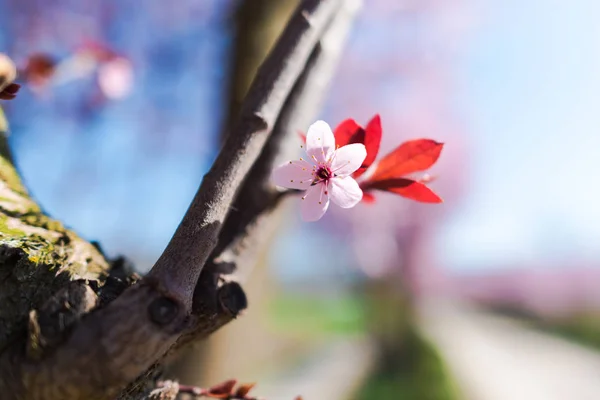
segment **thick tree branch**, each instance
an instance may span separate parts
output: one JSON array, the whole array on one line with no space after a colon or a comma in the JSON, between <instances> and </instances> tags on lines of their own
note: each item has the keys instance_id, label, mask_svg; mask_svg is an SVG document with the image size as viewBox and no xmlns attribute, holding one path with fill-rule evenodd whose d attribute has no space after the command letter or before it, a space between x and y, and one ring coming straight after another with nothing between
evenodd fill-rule
<instances>
[{"instance_id":1,"label":"thick tree branch","mask_svg":"<svg viewBox=\"0 0 600 400\"><path fill-rule=\"evenodd\" d=\"M138 378L143 380L164 355L190 341L206 336L231 320L246 306L245 296L239 284L222 280L217 269L203 269L220 237L226 250L250 232L256 233L280 195L265 181L278 153L285 147L283 137L298 129L304 129L316 111L339 54L343 37L352 17L354 0L303 0L280 39L259 71L248 94L237 123L231 132L213 166L206 176L173 238L148 276L126 290L133 278L126 274L119 278L94 248L44 215L28 197L9 161L0 157L0 191L6 191L0 210L4 230L23 241L18 251L4 252L0 242L0 266L21 280L11 287L24 291L23 279L31 280L31 286L24 289L39 297L26 298L23 307L10 316L9 329L0 333L0 350L22 330L23 335L0 354L0 393L8 399L87 399L133 398L123 388ZM232 214L227 221L228 231L220 235L242 181L236 208L243 208L246 200L266 194L275 202L250 206L248 213ZM23 270L21 261L28 266L49 263L36 271ZM27 248L31 240L48 244L47 248ZM14 244L14 240L4 245L8 250ZM37 279L38 270L44 279Z\"/></svg>"},{"instance_id":2,"label":"thick tree branch","mask_svg":"<svg viewBox=\"0 0 600 400\"><path fill-rule=\"evenodd\" d=\"M199 190L169 244L149 274L164 284L168 291L174 294L191 310L194 289L203 267L215 246L224 220L229 211L236 191L260 153L271 133L286 99L304 68L309 57L325 28L341 4L341 0L304 0L299 6L280 39L260 69L249 91L238 122L231 132L210 171L206 174Z\"/></svg>"},{"instance_id":3,"label":"thick tree branch","mask_svg":"<svg viewBox=\"0 0 600 400\"><path fill-rule=\"evenodd\" d=\"M113 301L89 313L98 303L85 287L75 286L73 295L67 294L63 298L88 299L85 307L75 310L72 327L62 340L49 334L50 341L33 340L29 343L48 345L41 352L14 345L0 355L0 369L8 379L0 379L0 387L9 399L112 399L127 385L159 361L182 335L196 338L208 334L233 318L239 309L245 308L245 296L237 283L220 284L217 276L209 274L198 280L204 265L216 244L221 227L240 184L261 152L275 125L284 104L326 28L340 8L342 0L305 0L299 6L279 41L261 68L250 90L238 122L205 179L169 245L148 276L140 282L122 293ZM39 331L35 317L29 328L30 336ZM200 288L202 295L199 302L193 295L196 287ZM41 307L53 314L57 306Z\"/></svg>"}]
</instances>

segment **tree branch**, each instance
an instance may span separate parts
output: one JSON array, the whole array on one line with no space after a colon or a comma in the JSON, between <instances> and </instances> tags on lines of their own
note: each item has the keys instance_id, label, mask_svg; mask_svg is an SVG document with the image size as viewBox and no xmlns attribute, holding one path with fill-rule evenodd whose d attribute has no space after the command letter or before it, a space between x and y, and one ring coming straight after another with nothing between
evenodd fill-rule
<instances>
[{"instance_id":1,"label":"tree branch","mask_svg":"<svg viewBox=\"0 0 600 400\"><path fill-rule=\"evenodd\" d=\"M342 0L305 0L300 4L279 40L260 69L250 89L237 124L228 137L218 157L204 179L193 201L167 247L149 274L158 280L190 310L194 290L203 267L215 246L224 220L229 211L235 194L240 184L261 152L273 129L282 107L325 28L340 5Z\"/></svg>"},{"instance_id":2,"label":"tree branch","mask_svg":"<svg viewBox=\"0 0 600 400\"><path fill-rule=\"evenodd\" d=\"M234 281L223 281L220 276L235 271L247 275L277 226L277 219L272 215L277 206L290 192L279 192L270 181L269 177L274 164L293 158L298 149L297 132L305 128L316 116L320 108L339 60L352 21L361 4L361 0L344 0L343 4L316 45L301 76L296 83L284 106L271 136L244 181L221 231L218 243L201 275L194 294L193 312L190 327L178 341L173 351L179 351L187 345L204 337L233 320L247 305L246 297L240 285Z\"/></svg>"},{"instance_id":3,"label":"tree branch","mask_svg":"<svg viewBox=\"0 0 600 400\"><path fill-rule=\"evenodd\" d=\"M286 102L271 136L243 183L232 208L223 226L218 243L210 257L211 269L225 273L239 271L245 272L256 259L256 254L248 253L262 248L261 244L268 236L273 219L267 218L276 207L291 191L280 193L269 180L272 169L277 163L294 158L297 149L298 139L296 133L305 129L316 117L320 109L339 61L345 41L355 15L361 4L361 0L346 0L315 47L300 78L296 83Z\"/></svg>"},{"instance_id":4,"label":"tree branch","mask_svg":"<svg viewBox=\"0 0 600 400\"><path fill-rule=\"evenodd\" d=\"M89 299L89 305L75 311L72 327L62 340L52 336L48 346L41 352L25 352L25 346L14 346L0 354L0 390L9 399L112 399L125 387L159 361L182 335L191 335L195 338L208 334L235 317L236 310L245 307L245 298L238 283L223 283L212 273L199 278L204 265L216 244L222 226L240 184L258 157L269 137L284 105L322 34L340 8L342 0L305 0L299 6L280 39L259 71L249 92L240 117L211 169L205 177L191 205L168 246L148 276L118 296L115 300L88 313L98 303L85 287L76 286L74 292L78 299ZM29 335L35 334L41 315L30 324ZM62 303L58 301L43 309L53 313ZM202 293L200 300L193 295L197 286Z\"/></svg>"},{"instance_id":5,"label":"tree branch","mask_svg":"<svg viewBox=\"0 0 600 400\"><path fill-rule=\"evenodd\" d=\"M296 132L305 128L318 112L338 62L351 22L360 5L361 0L345 0L314 49L301 76L296 83L284 106L271 136L244 181L221 231L218 243L201 275L194 294L193 315L189 330L177 341L175 352L231 321L246 307L247 301L241 286L235 282L222 282L221 275L235 271L245 273L256 263L260 252L277 225L272 213L286 194L278 191L268 179L275 163L292 158L298 150Z\"/></svg>"},{"instance_id":6,"label":"tree branch","mask_svg":"<svg viewBox=\"0 0 600 400\"><path fill-rule=\"evenodd\" d=\"M303 0L295 12L284 32L259 71L250 89L237 124L228 137L212 168L207 174L173 238L147 277L126 290L125 280L115 283L106 275L108 267L99 253L62 227L55 227L27 197L18 180L11 180L14 169L6 168L0 161L0 178L11 191L11 196L26 196L18 205L28 204L34 212L18 218L33 218L31 235L61 232L61 236L52 236L51 257L60 257L60 269L39 270L66 277L42 288L46 300L30 314L28 331L17 344L5 349L0 355L0 392L8 399L114 399L130 383L141 377L167 353L181 345L209 334L234 318L246 305L246 299L239 283L223 281L217 271L203 269L220 237L227 248L250 232L257 232L276 202L249 207L249 213L230 214L232 203L243 181L243 187L237 201L242 208L246 199L267 193L275 200L281 196L265 181L279 151L288 145L282 138L299 128L304 128L315 113L338 57L342 42L352 17L354 0ZM0 261L20 273L13 253L0 253ZM20 321L15 317L14 327L21 327L28 321ZM224 221L231 231L221 234ZM85 259L85 264L80 264L79 257L96 254ZM36 286L27 290L41 292ZM35 255L24 253L31 260ZM63 248L73 249L65 254Z\"/></svg>"}]
</instances>

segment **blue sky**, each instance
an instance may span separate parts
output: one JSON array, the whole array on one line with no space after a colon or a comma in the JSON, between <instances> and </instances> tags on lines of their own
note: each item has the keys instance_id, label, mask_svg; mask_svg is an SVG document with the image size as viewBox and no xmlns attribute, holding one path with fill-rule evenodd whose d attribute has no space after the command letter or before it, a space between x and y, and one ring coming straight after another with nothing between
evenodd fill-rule
<instances>
[{"instance_id":1,"label":"blue sky","mask_svg":"<svg viewBox=\"0 0 600 400\"><path fill-rule=\"evenodd\" d=\"M473 31L464 62L460 69L462 83L461 106L472 136L471 148L476 151L471 160L469 189L460 209L443 228L438 241L440 258L453 269L478 269L527 262L554 262L571 258L600 260L600 181L597 176L600 170L600 27L596 19L600 12L600 2L589 0L567 2L540 0L516 1L479 1L478 25Z\"/></svg>"}]
</instances>

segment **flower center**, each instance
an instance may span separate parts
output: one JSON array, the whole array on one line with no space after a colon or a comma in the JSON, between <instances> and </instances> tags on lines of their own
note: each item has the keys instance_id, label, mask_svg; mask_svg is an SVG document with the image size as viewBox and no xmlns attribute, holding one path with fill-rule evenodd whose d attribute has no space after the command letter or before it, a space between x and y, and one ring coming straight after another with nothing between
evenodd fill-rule
<instances>
[{"instance_id":1,"label":"flower center","mask_svg":"<svg viewBox=\"0 0 600 400\"><path fill-rule=\"evenodd\" d=\"M319 166L315 172L314 174L316 183L319 181L326 181L330 179L333 175L331 169L327 166Z\"/></svg>"}]
</instances>

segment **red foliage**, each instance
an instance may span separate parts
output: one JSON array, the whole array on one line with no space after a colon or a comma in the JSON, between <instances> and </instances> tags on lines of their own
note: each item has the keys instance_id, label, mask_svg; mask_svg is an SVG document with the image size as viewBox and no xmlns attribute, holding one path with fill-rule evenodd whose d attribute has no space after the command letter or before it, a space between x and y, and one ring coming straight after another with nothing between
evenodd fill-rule
<instances>
[{"instance_id":1,"label":"red foliage","mask_svg":"<svg viewBox=\"0 0 600 400\"><path fill-rule=\"evenodd\" d=\"M428 175L418 180L406 178L406 175L425 170L433 166L438 159L443 148L443 144L430 139L417 139L403 143L383 158L373 166L374 170L367 179L363 180L360 185L363 190L363 203L375 203L375 198L371 191L379 190L397 194L409 199L426 203L440 203L444 201L425 184L433 180ZM363 143L367 149L367 157L361 168L354 174L355 178L361 175L372 165L378 152L381 138L381 124L379 115L375 115L364 130L352 120L346 120L339 125L335 132L336 142L342 145L350 143Z\"/></svg>"},{"instance_id":2,"label":"red foliage","mask_svg":"<svg viewBox=\"0 0 600 400\"><path fill-rule=\"evenodd\" d=\"M336 145L341 147L348 144L361 143L365 145L367 155L360 168L352 174L356 178L361 175L372 165L376 158L379 150L382 134L380 116L376 114L369 122L364 129L352 119L348 119L339 124L335 130L334 134L336 141Z\"/></svg>"},{"instance_id":3,"label":"red foliage","mask_svg":"<svg viewBox=\"0 0 600 400\"><path fill-rule=\"evenodd\" d=\"M374 195L366 191L367 190L363 187L362 186L363 192L363 196L362 201L366 203L371 204L375 202L375 200L376 200Z\"/></svg>"},{"instance_id":4,"label":"red foliage","mask_svg":"<svg viewBox=\"0 0 600 400\"><path fill-rule=\"evenodd\" d=\"M415 180L404 178L395 178L372 182L367 183L362 189L366 191L373 189L381 190L391 192L416 201L427 203L440 203L444 201L441 198L423 183ZM370 198L367 202L373 202L374 198L372 194L368 194Z\"/></svg>"},{"instance_id":5,"label":"red foliage","mask_svg":"<svg viewBox=\"0 0 600 400\"><path fill-rule=\"evenodd\" d=\"M403 143L379 161L370 177L361 183L361 187L364 191L363 200L368 203L374 202L374 196L367 191L371 190L380 190L394 193L413 200L426 203L440 203L444 201L425 184L433 180L428 175L419 180L405 178L406 175L425 170L433 166L438 159L443 148L443 144L430 139L417 139Z\"/></svg>"},{"instance_id":6,"label":"red foliage","mask_svg":"<svg viewBox=\"0 0 600 400\"><path fill-rule=\"evenodd\" d=\"M415 139L403 143L375 164L373 173L366 179L359 183L363 191L362 201L366 203L375 203L375 197L370 191L379 190L397 194L409 199L426 203L440 203L444 201L425 184L434 180L428 174L418 180L406 178L406 175L426 170L435 164L439 158L444 144L430 139ZM368 155L359 169L351 175L355 178L360 177L373 165L378 154L382 136L382 130L380 117L377 113L364 128L352 119L346 119L337 126L334 132L336 146L341 147L349 144L360 143L364 144ZM302 141L306 142L306 134L298 132Z\"/></svg>"},{"instance_id":7,"label":"red foliage","mask_svg":"<svg viewBox=\"0 0 600 400\"><path fill-rule=\"evenodd\" d=\"M370 180L376 181L403 176L412 173L425 170L431 167L438 159L444 144L428 139L417 139L403 143L390 153L380 160Z\"/></svg>"}]
</instances>

